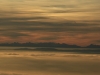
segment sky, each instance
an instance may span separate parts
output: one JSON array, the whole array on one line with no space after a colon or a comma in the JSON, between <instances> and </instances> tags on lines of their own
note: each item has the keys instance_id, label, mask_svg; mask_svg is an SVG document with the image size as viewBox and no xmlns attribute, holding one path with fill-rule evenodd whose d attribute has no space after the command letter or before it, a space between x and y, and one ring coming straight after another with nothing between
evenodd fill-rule
<instances>
[{"instance_id":1,"label":"sky","mask_svg":"<svg viewBox=\"0 0 100 75\"><path fill-rule=\"evenodd\" d=\"M27 42L52 42L59 43L74 44L82 46L85 46L91 44L95 44L100 45L100 0L0 0L0 43L8 42L22 42L20 43Z\"/></svg>"}]
</instances>

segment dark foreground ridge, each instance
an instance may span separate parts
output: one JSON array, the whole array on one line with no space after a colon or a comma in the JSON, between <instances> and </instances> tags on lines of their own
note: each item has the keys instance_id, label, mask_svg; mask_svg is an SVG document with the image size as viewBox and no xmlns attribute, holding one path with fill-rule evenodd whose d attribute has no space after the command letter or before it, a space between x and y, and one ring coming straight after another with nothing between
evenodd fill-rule
<instances>
[{"instance_id":1,"label":"dark foreground ridge","mask_svg":"<svg viewBox=\"0 0 100 75\"><path fill-rule=\"evenodd\" d=\"M50 42L46 43L30 43L32 42L25 43L21 43L15 42L13 43L1 43L0 46L4 46L13 47L50 47L63 48L100 48L100 45L97 45L91 44L85 47L83 47L75 45L71 45L63 43L62 44L58 43L54 43Z\"/></svg>"}]
</instances>

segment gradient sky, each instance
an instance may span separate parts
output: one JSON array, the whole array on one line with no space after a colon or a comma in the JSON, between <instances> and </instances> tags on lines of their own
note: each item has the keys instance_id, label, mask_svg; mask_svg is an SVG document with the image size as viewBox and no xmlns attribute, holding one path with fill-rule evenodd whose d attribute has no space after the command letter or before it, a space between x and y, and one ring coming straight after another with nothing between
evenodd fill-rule
<instances>
[{"instance_id":1,"label":"gradient sky","mask_svg":"<svg viewBox=\"0 0 100 75\"><path fill-rule=\"evenodd\" d=\"M75 44L85 46L83 45L95 44L99 44L100 46L100 0L0 0L0 43L5 42L55 42L60 43Z\"/></svg>"}]
</instances>

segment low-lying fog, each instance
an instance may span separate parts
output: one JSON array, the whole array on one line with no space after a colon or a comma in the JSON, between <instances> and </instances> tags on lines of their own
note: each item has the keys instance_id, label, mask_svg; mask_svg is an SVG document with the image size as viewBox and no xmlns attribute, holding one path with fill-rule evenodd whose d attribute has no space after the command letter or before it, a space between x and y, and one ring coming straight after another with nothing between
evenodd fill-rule
<instances>
[{"instance_id":1,"label":"low-lying fog","mask_svg":"<svg viewBox=\"0 0 100 75\"><path fill-rule=\"evenodd\" d=\"M1 50L0 53L0 75L100 75L100 55L98 54L84 54L76 53L60 52L48 52L42 51L44 52L40 51L23 51L7 50Z\"/></svg>"}]
</instances>

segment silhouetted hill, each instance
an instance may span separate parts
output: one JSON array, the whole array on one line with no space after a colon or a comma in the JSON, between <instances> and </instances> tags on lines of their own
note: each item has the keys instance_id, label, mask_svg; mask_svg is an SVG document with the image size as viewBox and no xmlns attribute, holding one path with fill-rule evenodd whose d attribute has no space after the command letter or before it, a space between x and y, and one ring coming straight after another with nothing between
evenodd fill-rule
<instances>
[{"instance_id":1,"label":"silhouetted hill","mask_svg":"<svg viewBox=\"0 0 100 75\"><path fill-rule=\"evenodd\" d=\"M30 43L32 42L25 43L21 43L15 42L13 43L1 43L0 46L9 46L13 47L11 46L16 47L52 47L65 48L100 48L100 45L96 45L90 44L89 46L83 47L75 45L71 45L63 43L62 44L58 43L51 43L53 42L44 43L46 42L42 43Z\"/></svg>"},{"instance_id":2,"label":"silhouetted hill","mask_svg":"<svg viewBox=\"0 0 100 75\"><path fill-rule=\"evenodd\" d=\"M88 46L85 47L87 48L100 48L100 45L95 45L91 44Z\"/></svg>"}]
</instances>

